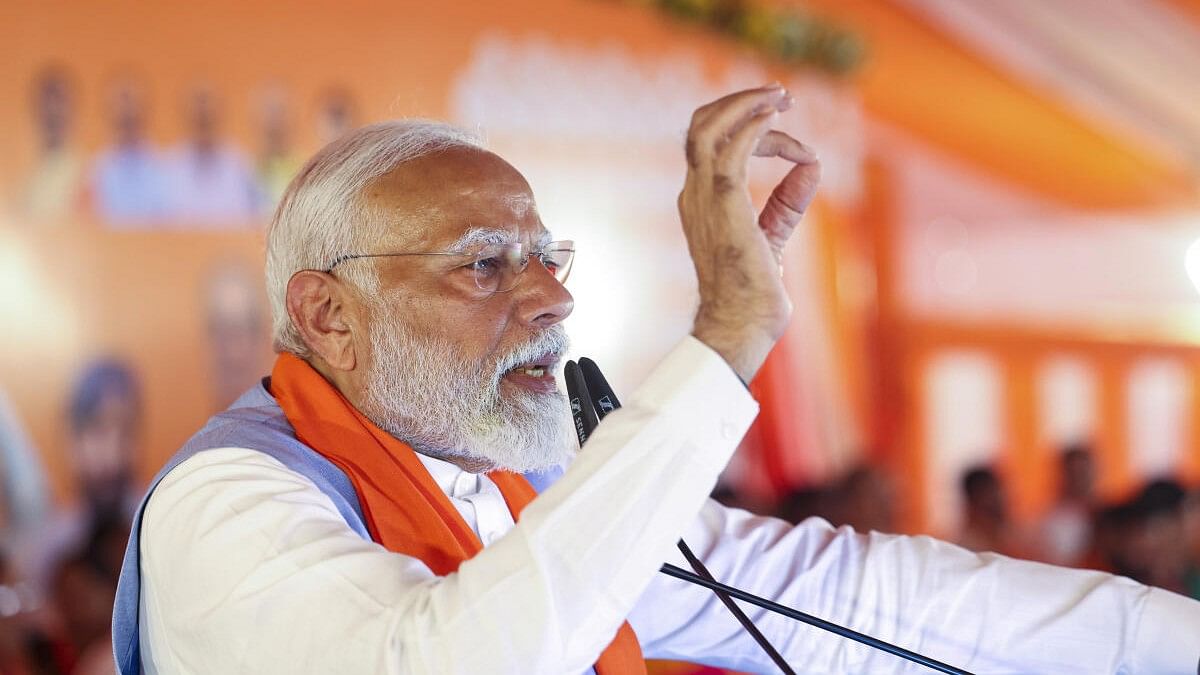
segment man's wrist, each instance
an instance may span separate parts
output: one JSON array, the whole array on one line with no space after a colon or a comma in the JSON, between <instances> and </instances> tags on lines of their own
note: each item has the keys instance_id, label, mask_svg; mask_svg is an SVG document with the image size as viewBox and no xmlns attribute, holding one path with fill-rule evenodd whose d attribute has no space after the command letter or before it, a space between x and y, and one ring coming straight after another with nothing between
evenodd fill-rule
<instances>
[{"instance_id":1,"label":"man's wrist","mask_svg":"<svg viewBox=\"0 0 1200 675\"><path fill-rule=\"evenodd\" d=\"M738 377L748 386L774 346L776 339L761 332L732 331L704 324L698 321L691 334L723 358Z\"/></svg>"}]
</instances>

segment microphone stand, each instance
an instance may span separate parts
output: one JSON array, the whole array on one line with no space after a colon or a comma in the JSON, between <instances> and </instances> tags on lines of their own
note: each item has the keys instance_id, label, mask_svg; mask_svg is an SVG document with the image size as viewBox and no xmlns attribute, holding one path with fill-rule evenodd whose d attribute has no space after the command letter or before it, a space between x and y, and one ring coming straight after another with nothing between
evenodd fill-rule
<instances>
[{"instance_id":1,"label":"microphone stand","mask_svg":"<svg viewBox=\"0 0 1200 675\"><path fill-rule=\"evenodd\" d=\"M739 607L732 600L736 598L767 610L824 630L949 675L972 675L970 672L850 629L717 581L681 538L677 546L696 572L690 572L671 564L664 564L659 570L663 574L712 590L785 675L794 675L794 671ZM573 417L581 448L603 417L620 407L619 401L594 362L587 358L581 358L578 364L568 360L564 373L568 389Z\"/></svg>"}]
</instances>

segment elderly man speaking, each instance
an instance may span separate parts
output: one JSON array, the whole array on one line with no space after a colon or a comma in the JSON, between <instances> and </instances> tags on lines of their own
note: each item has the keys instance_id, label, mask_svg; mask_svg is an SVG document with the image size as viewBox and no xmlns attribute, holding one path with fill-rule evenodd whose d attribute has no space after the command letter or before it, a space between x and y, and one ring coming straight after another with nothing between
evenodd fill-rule
<instances>
[{"instance_id":1,"label":"elderly man speaking","mask_svg":"<svg viewBox=\"0 0 1200 675\"><path fill-rule=\"evenodd\" d=\"M797 526L725 508L705 498L758 409L745 387L787 325L791 308L779 274L783 248L816 191L820 165L805 145L770 127L791 101L778 85L732 94L695 111L686 143L687 174L678 207L701 294L693 328L619 410L607 417L558 481L538 496L520 474L568 463L572 425L553 373L568 344L560 324L573 308L565 285L576 245L554 240L540 219L529 186L517 170L464 133L442 124L411 121L381 123L346 134L311 159L284 195L268 234L267 275L279 358L270 377L208 423L163 469L144 502L129 546L114 618L114 649L121 673L641 673L647 657L672 657L759 672L776 668L711 594L656 573L682 534L720 580L980 673L1195 673L1200 655L1200 604L1125 579L975 554L934 540L838 530L815 518ZM920 667L774 615L749 614L796 671L816 673L906 672ZM746 186L750 156L778 158L794 165L756 216Z\"/></svg>"}]
</instances>

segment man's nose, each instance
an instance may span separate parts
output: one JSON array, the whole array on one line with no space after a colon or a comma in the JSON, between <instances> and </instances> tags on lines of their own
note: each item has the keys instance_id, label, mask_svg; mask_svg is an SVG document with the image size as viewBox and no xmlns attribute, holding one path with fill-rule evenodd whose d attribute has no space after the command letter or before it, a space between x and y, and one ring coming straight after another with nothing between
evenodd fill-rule
<instances>
[{"instance_id":1,"label":"man's nose","mask_svg":"<svg viewBox=\"0 0 1200 675\"><path fill-rule=\"evenodd\" d=\"M518 317L528 325L543 328L551 326L565 319L573 309L573 297L565 287L543 264L535 255L530 261L513 291L519 295L518 306Z\"/></svg>"}]
</instances>

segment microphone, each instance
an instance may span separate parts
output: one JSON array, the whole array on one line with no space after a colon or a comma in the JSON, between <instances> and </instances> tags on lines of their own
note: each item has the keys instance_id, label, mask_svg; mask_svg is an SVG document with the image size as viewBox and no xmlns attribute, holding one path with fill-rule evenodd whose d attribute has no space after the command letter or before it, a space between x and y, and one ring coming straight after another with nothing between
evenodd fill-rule
<instances>
[{"instance_id":1,"label":"microphone","mask_svg":"<svg viewBox=\"0 0 1200 675\"><path fill-rule=\"evenodd\" d=\"M601 419L620 407L619 400L595 363L590 358L582 357L577 365L571 360L566 364L565 373L573 415L581 446ZM785 675L795 675L795 672L753 622L723 589L709 587L732 615ZM715 578L681 537L677 545L680 551L698 577L715 583ZM586 407L592 409L590 417L585 411Z\"/></svg>"},{"instance_id":2,"label":"microphone","mask_svg":"<svg viewBox=\"0 0 1200 675\"><path fill-rule=\"evenodd\" d=\"M878 639L717 581L681 538L677 545L696 573L689 572L672 564L663 564L660 573L712 590L782 672L791 675L795 672L732 599L736 598L767 610L824 630L949 675L972 675L970 672ZM617 397L593 361L583 356L577 365L574 361L568 361L564 370L573 417L581 448L602 419L620 407Z\"/></svg>"},{"instance_id":3,"label":"microphone","mask_svg":"<svg viewBox=\"0 0 1200 675\"><path fill-rule=\"evenodd\" d=\"M602 420L610 413L620 407L620 403L612 389L594 361L586 357L581 357L578 363L590 396L594 403L594 407L598 420Z\"/></svg>"},{"instance_id":4,"label":"microphone","mask_svg":"<svg viewBox=\"0 0 1200 675\"><path fill-rule=\"evenodd\" d=\"M569 360L565 366L564 372L574 424L581 448L599 422L599 417L588 396L588 390L584 376L579 366L573 361Z\"/></svg>"}]
</instances>

